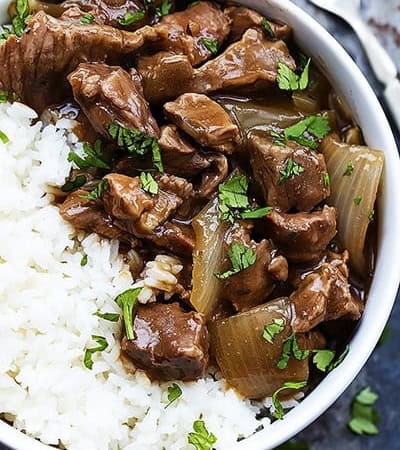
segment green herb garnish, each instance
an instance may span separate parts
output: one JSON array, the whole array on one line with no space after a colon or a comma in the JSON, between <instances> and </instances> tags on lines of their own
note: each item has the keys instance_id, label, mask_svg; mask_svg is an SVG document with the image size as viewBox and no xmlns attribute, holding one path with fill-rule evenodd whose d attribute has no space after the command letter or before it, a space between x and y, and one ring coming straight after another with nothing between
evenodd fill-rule
<instances>
[{"instance_id":1,"label":"green herb garnish","mask_svg":"<svg viewBox=\"0 0 400 450\"><path fill-rule=\"evenodd\" d=\"M107 179L102 179L98 184L95 189L93 189L90 193L86 195L82 195L81 198L83 198L87 200L95 200L101 198L102 193L108 189L109 185Z\"/></svg>"},{"instance_id":2,"label":"green herb garnish","mask_svg":"<svg viewBox=\"0 0 400 450\"><path fill-rule=\"evenodd\" d=\"M158 142L156 138L147 135L139 129L127 129L116 123L111 123L107 125L107 129L112 139L116 142L118 146L126 149L131 154L141 157L145 155L149 152L151 152L154 167L160 172L164 172L161 156L161 154Z\"/></svg>"},{"instance_id":3,"label":"green herb garnish","mask_svg":"<svg viewBox=\"0 0 400 450\"><path fill-rule=\"evenodd\" d=\"M30 17L29 2L28 0L16 0L16 15L12 19L12 23L15 34L19 37L21 37L26 26L26 20Z\"/></svg>"},{"instance_id":4,"label":"green herb garnish","mask_svg":"<svg viewBox=\"0 0 400 450\"><path fill-rule=\"evenodd\" d=\"M12 101L16 101L18 98L17 94L14 92L4 91L0 91L0 103L6 103L10 100Z\"/></svg>"},{"instance_id":5,"label":"green herb garnish","mask_svg":"<svg viewBox=\"0 0 400 450\"><path fill-rule=\"evenodd\" d=\"M327 369L328 373L329 372L337 368L344 360L347 356L350 350L350 346L348 345L347 345L344 350L342 354L334 361L331 363Z\"/></svg>"},{"instance_id":6,"label":"green herb garnish","mask_svg":"<svg viewBox=\"0 0 400 450\"><path fill-rule=\"evenodd\" d=\"M281 90L295 91L304 90L309 86L309 71L311 60L311 58L309 58L301 74L299 75L283 62L282 61L278 63L278 72L277 79L278 85Z\"/></svg>"},{"instance_id":7,"label":"green herb garnish","mask_svg":"<svg viewBox=\"0 0 400 450\"><path fill-rule=\"evenodd\" d=\"M143 288L133 288L125 291L117 296L115 300L119 307L122 308L125 327L126 336L129 341L135 339L135 334L133 328L133 310L137 303L137 299L139 295Z\"/></svg>"},{"instance_id":8,"label":"green herb garnish","mask_svg":"<svg viewBox=\"0 0 400 450\"><path fill-rule=\"evenodd\" d=\"M89 144L85 143L83 145L83 150L85 154L83 157L79 156L78 154L73 152L69 152L68 157L68 162L73 162L81 169L94 168L107 169L111 169L111 166L104 159L101 148L102 147L102 143L100 139L97 139L92 149Z\"/></svg>"},{"instance_id":9,"label":"green herb garnish","mask_svg":"<svg viewBox=\"0 0 400 450\"><path fill-rule=\"evenodd\" d=\"M132 24L140 21L143 20L143 19L145 15L145 11L143 10L139 10L133 13L128 11L125 14L122 18L118 20L119 23L124 26L128 26Z\"/></svg>"},{"instance_id":10,"label":"green herb garnish","mask_svg":"<svg viewBox=\"0 0 400 450\"><path fill-rule=\"evenodd\" d=\"M362 200L362 197L360 196L356 196L353 200L354 204L358 206L358 204L359 206Z\"/></svg>"},{"instance_id":11,"label":"green herb garnish","mask_svg":"<svg viewBox=\"0 0 400 450\"><path fill-rule=\"evenodd\" d=\"M354 170L354 165L352 161L350 159L347 164L346 168L343 174L343 176L351 176Z\"/></svg>"},{"instance_id":12,"label":"green herb garnish","mask_svg":"<svg viewBox=\"0 0 400 450\"><path fill-rule=\"evenodd\" d=\"M0 140L5 144L7 144L10 140L6 134L2 131L0 129Z\"/></svg>"},{"instance_id":13,"label":"green herb garnish","mask_svg":"<svg viewBox=\"0 0 400 450\"><path fill-rule=\"evenodd\" d=\"M229 270L223 273L215 273L216 278L220 280L224 280L229 277L234 275L246 269L255 263L256 259L256 255L253 249L246 246L240 243L234 242L228 252L228 255L232 264L232 269Z\"/></svg>"},{"instance_id":14,"label":"green herb garnish","mask_svg":"<svg viewBox=\"0 0 400 450\"><path fill-rule=\"evenodd\" d=\"M277 335L283 331L285 327L285 323L284 319L280 318L274 318L270 324L265 326L264 329L262 336L264 340L266 340L268 343L273 344L273 341L276 335Z\"/></svg>"},{"instance_id":15,"label":"green herb garnish","mask_svg":"<svg viewBox=\"0 0 400 450\"><path fill-rule=\"evenodd\" d=\"M325 187L329 187L330 185L330 177L328 172L324 172L322 177L323 181Z\"/></svg>"},{"instance_id":16,"label":"green herb garnish","mask_svg":"<svg viewBox=\"0 0 400 450\"><path fill-rule=\"evenodd\" d=\"M95 16L94 15L90 13L86 13L80 18L80 22L83 24L92 24L95 18Z\"/></svg>"},{"instance_id":17,"label":"green herb garnish","mask_svg":"<svg viewBox=\"0 0 400 450\"><path fill-rule=\"evenodd\" d=\"M368 217L369 222L371 222L371 223L375 221L375 211L376 210L372 209L369 214Z\"/></svg>"},{"instance_id":18,"label":"green herb garnish","mask_svg":"<svg viewBox=\"0 0 400 450\"><path fill-rule=\"evenodd\" d=\"M281 371L287 368L289 361L292 356L297 360L301 361L305 359L309 356L310 352L309 350L301 350L298 344L296 334L292 333L285 341L283 345L282 352L280 359L276 365Z\"/></svg>"},{"instance_id":19,"label":"green herb garnish","mask_svg":"<svg viewBox=\"0 0 400 450\"><path fill-rule=\"evenodd\" d=\"M282 386L282 387L275 391L272 396L272 403L274 407L275 411L274 410L273 416L278 419L283 419L284 415L284 412L283 407L281 403L278 398L278 394L284 390L290 389L294 389L298 390L303 388L307 385L307 381L304 381L300 382L285 382Z\"/></svg>"},{"instance_id":20,"label":"green herb garnish","mask_svg":"<svg viewBox=\"0 0 400 450\"><path fill-rule=\"evenodd\" d=\"M203 420L196 420L193 424L193 430L195 431L188 434L188 443L193 445L197 450L211 450L213 446L217 441L216 435L207 431L205 424Z\"/></svg>"},{"instance_id":21,"label":"green herb garnish","mask_svg":"<svg viewBox=\"0 0 400 450\"><path fill-rule=\"evenodd\" d=\"M276 37L274 32L268 20L264 18L261 23L263 30L267 35L269 37L272 39L273 39Z\"/></svg>"},{"instance_id":22,"label":"green herb garnish","mask_svg":"<svg viewBox=\"0 0 400 450\"><path fill-rule=\"evenodd\" d=\"M84 267L85 266L86 266L88 261L88 257L87 254L84 254L81 259L80 264L80 266Z\"/></svg>"},{"instance_id":23,"label":"green herb garnish","mask_svg":"<svg viewBox=\"0 0 400 450\"><path fill-rule=\"evenodd\" d=\"M218 53L218 50L219 44L217 39L206 38L204 37L200 39L201 44L209 50L214 55Z\"/></svg>"},{"instance_id":24,"label":"green herb garnish","mask_svg":"<svg viewBox=\"0 0 400 450\"><path fill-rule=\"evenodd\" d=\"M156 16L159 18L164 17L162 16L168 15L172 7L172 3L171 3L167 0L163 0L163 1L160 7L156 8Z\"/></svg>"},{"instance_id":25,"label":"green herb garnish","mask_svg":"<svg viewBox=\"0 0 400 450\"><path fill-rule=\"evenodd\" d=\"M278 183L280 186L288 180L303 173L305 169L299 164L298 164L291 158L286 159L286 164L285 168L280 170L280 177Z\"/></svg>"},{"instance_id":26,"label":"green herb garnish","mask_svg":"<svg viewBox=\"0 0 400 450\"><path fill-rule=\"evenodd\" d=\"M113 322L117 322L119 320L120 316L120 314L116 313L103 313L99 311L98 311L93 314L105 320Z\"/></svg>"},{"instance_id":27,"label":"green herb garnish","mask_svg":"<svg viewBox=\"0 0 400 450\"><path fill-rule=\"evenodd\" d=\"M246 210L242 212L240 212L240 218L245 219L255 219L262 218L271 213L273 209L272 207L264 207L262 208L258 208L254 210Z\"/></svg>"},{"instance_id":28,"label":"green herb garnish","mask_svg":"<svg viewBox=\"0 0 400 450\"><path fill-rule=\"evenodd\" d=\"M377 426L379 422L379 415L377 411L373 406L376 402L379 396L371 390L370 387L366 387L357 394L353 400L351 414L351 419L348 424L351 431L356 434L361 435L366 434L371 435L375 435L379 433Z\"/></svg>"},{"instance_id":29,"label":"green herb garnish","mask_svg":"<svg viewBox=\"0 0 400 450\"><path fill-rule=\"evenodd\" d=\"M0 28L1 32L0 33L0 45L7 41L8 37L14 34L11 29L5 26L1 27Z\"/></svg>"},{"instance_id":30,"label":"green herb garnish","mask_svg":"<svg viewBox=\"0 0 400 450\"><path fill-rule=\"evenodd\" d=\"M182 390L178 384L174 383L168 387L168 399L169 403L165 406L165 410L167 408L182 395Z\"/></svg>"},{"instance_id":31,"label":"green herb garnish","mask_svg":"<svg viewBox=\"0 0 400 450\"><path fill-rule=\"evenodd\" d=\"M60 189L64 192L70 192L84 185L87 181L87 179L85 175L77 175L75 179L73 180L67 181Z\"/></svg>"},{"instance_id":32,"label":"green herb garnish","mask_svg":"<svg viewBox=\"0 0 400 450\"><path fill-rule=\"evenodd\" d=\"M377 345L380 346L384 345L387 340L389 339L390 335L390 329L388 325L386 325L381 335Z\"/></svg>"},{"instance_id":33,"label":"green herb garnish","mask_svg":"<svg viewBox=\"0 0 400 450\"><path fill-rule=\"evenodd\" d=\"M108 346L108 344L105 338L101 336L96 335L92 335L91 338L99 345L96 347L86 349L84 357L84 366L91 370L93 366L93 362L92 357L94 353L104 351Z\"/></svg>"},{"instance_id":34,"label":"green herb garnish","mask_svg":"<svg viewBox=\"0 0 400 450\"><path fill-rule=\"evenodd\" d=\"M324 350L313 350L314 355L313 358L313 362L320 371L325 372L327 371L332 363L332 362L335 357L335 351L326 349L322 349Z\"/></svg>"},{"instance_id":35,"label":"green herb garnish","mask_svg":"<svg viewBox=\"0 0 400 450\"><path fill-rule=\"evenodd\" d=\"M156 181L151 174L152 173L146 172L141 172L140 176L141 186L143 190L149 193L153 194L157 194L159 189L158 185Z\"/></svg>"}]
</instances>

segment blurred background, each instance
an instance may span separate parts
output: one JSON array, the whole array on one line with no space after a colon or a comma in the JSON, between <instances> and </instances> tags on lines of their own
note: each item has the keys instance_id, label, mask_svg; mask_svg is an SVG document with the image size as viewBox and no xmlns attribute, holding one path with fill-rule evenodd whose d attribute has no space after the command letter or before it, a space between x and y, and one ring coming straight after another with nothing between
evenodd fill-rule
<instances>
[{"instance_id":1,"label":"blurred background","mask_svg":"<svg viewBox=\"0 0 400 450\"><path fill-rule=\"evenodd\" d=\"M317 421L293 440L281 448L297 450L400 450L400 441L398 435L400 423L400 296L398 293L398 301L394 309L387 329L386 338L375 350L366 366L349 388L335 404ZM362 0L362 16L372 30L391 55L400 71L400 0ZM370 67L365 54L356 36L349 26L338 18L315 7L307 0L291 0L296 4L308 12L333 35L346 49L366 76L385 108L382 96L383 87L376 79ZM347 426L350 416L351 403L355 395L367 385L379 395L376 407L380 415L379 434L375 436L358 436L351 433ZM400 149L400 133L392 122L393 129ZM386 111L390 121L390 113ZM397 197L394 201L400 201Z\"/></svg>"}]
</instances>

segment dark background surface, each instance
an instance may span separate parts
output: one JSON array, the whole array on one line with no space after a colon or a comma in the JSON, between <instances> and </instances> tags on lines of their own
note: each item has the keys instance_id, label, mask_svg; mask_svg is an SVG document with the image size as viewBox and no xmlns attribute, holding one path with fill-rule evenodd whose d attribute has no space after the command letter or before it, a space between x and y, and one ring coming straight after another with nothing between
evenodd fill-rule
<instances>
[{"instance_id":1,"label":"dark background surface","mask_svg":"<svg viewBox=\"0 0 400 450\"><path fill-rule=\"evenodd\" d=\"M311 450L400 450L400 440L399 436L400 426L400 301L398 301L393 311L389 324L389 337L384 345L376 349L366 366L349 388L333 406L318 420L299 435L296 439L307 442ZM392 55L400 70L400 0L362 0L362 13L379 38ZM338 39L350 54L367 77L381 101L382 88L373 75L365 55L357 39L349 26L340 20L314 7L306 0L292 0L306 10ZM350 407L353 396L362 388L368 385L380 395L377 404L381 418L379 436L355 436L346 428L350 415ZM400 148L400 134L393 125L397 141ZM0 450L6 450L4 446L0 444ZM400 265L400 260L395 262ZM400 201L397 197L394 201Z\"/></svg>"},{"instance_id":2,"label":"dark background surface","mask_svg":"<svg viewBox=\"0 0 400 450\"><path fill-rule=\"evenodd\" d=\"M400 426L400 293L389 323L389 336L385 344L376 349L366 366L348 389L341 397L321 418L300 434L297 438L308 443L310 450L400 450L400 440L399 436ZM400 70L400 0L363 0L362 5L362 14L380 40L390 52ZM383 87L375 78L360 44L350 27L339 19L313 6L306 0L292 0L299 6L306 10L332 34L346 49L366 76L383 104L382 93ZM353 396L362 388L368 385L380 395L377 405L381 418L379 426L380 434L376 436L355 436L346 428L350 415L350 407ZM392 125L400 149L400 134L394 124ZM394 262L400 266L400 260ZM394 201L400 201L397 197Z\"/></svg>"}]
</instances>

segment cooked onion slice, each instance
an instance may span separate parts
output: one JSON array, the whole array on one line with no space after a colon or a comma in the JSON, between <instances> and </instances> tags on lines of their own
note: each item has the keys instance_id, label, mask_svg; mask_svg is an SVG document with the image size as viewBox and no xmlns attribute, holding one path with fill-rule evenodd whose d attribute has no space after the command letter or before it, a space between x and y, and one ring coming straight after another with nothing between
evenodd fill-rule
<instances>
[{"instance_id":1,"label":"cooked onion slice","mask_svg":"<svg viewBox=\"0 0 400 450\"><path fill-rule=\"evenodd\" d=\"M239 393L248 398L257 399L269 396L286 382L291 381L303 381L308 379L309 372L307 359L301 361L291 358L286 369L281 370L276 367L282 352L283 341L291 335L292 331L291 326L292 309L287 298L281 298L225 319L214 321L209 326L211 341L211 346L223 375L227 382L236 389ZM262 338L264 327L271 324L273 319L283 318L285 327L281 333L275 335L272 345ZM303 348L310 348L301 335L299 335L299 345Z\"/></svg>"},{"instance_id":2,"label":"cooked onion slice","mask_svg":"<svg viewBox=\"0 0 400 450\"><path fill-rule=\"evenodd\" d=\"M328 203L337 208L338 237L341 244L349 251L351 267L360 275L365 274L366 267L366 260L364 252L367 231L373 212L384 163L384 154L380 151L372 150L365 146L358 146L341 143L336 135L332 134L327 137L319 147L325 157L328 171L330 176L331 192Z\"/></svg>"},{"instance_id":3,"label":"cooked onion slice","mask_svg":"<svg viewBox=\"0 0 400 450\"><path fill-rule=\"evenodd\" d=\"M193 220L192 224L196 235L196 244L193 256L193 273L192 271L193 285L192 292L190 301L194 308L208 317L211 315L219 299L219 293L222 284L213 274L220 272L224 259L224 235L228 227L227 222L222 222L219 217L218 199L214 197Z\"/></svg>"}]
</instances>

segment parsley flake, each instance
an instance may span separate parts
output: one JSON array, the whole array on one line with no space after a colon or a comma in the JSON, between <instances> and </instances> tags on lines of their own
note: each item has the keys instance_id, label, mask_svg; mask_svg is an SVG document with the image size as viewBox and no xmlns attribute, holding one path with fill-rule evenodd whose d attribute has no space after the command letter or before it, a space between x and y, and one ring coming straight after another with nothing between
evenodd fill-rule
<instances>
[{"instance_id":1,"label":"parsley flake","mask_svg":"<svg viewBox=\"0 0 400 450\"><path fill-rule=\"evenodd\" d=\"M69 152L68 157L68 162L73 162L81 169L95 168L106 169L111 169L111 166L104 159L102 152L102 141L99 139L97 139L94 144L92 149L89 144L85 143L83 145L83 150L85 155L81 157L77 153Z\"/></svg>"},{"instance_id":2,"label":"parsley flake","mask_svg":"<svg viewBox=\"0 0 400 450\"><path fill-rule=\"evenodd\" d=\"M109 185L107 179L102 179L98 184L95 189L93 189L90 193L86 195L82 195L81 197L87 200L96 200L100 198L101 198L102 193L108 189Z\"/></svg>"},{"instance_id":3,"label":"parsley flake","mask_svg":"<svg viewBox=\"0 0 400 450\"><path fill-rule=\"evenodd\" d=\"M280 186L288 180L303 173L305 169L300 165L295 162L291 157L286 160L286 164L285 168L280 170L280 177L278 183Z\"/></svg>"},{"instance_id":4,"label":"parsley flake","mask_svg":"<svg viewBox=\"0 0 400 450\"><path fill-rule=\"evenodd\" d=\"M85 24L92 24L95 18L95 16L94 15L90 13L85 13L80 19L80 23Z\"/></svg>"},{"instance_id":5,"label":"parsley flake","mask_svg":"<svg viewBox=\"0 0 400 450\"><path fill-rule=\"evenodd\" d=\"M324 350L313 350L314 355L313 358L313 362L320 371L325 372L327 371L333 360L335 356L335 351L326 349L322 349Z\"/></svg>"},{"instance_id":6,"label":"parsley flake","mask_svg":"<svg viewBox=\"0 0 400 450\"><path fill-rule=\"evenodd\" d=\"M311 62L311 58L309 58L301 74L299 75L283 62L281 60L278 64L278 72L277 79L278 85L281 90L295 91L304 90L309 86L309 70Z\"/></svg>"},{"instance_id":7,"label":"parsley flake","mask_svg":"<svg viewBox=\"0 0 400 450\"><path fill-rule=\"evenodd\" d=\"M369 214L368 217L368 219L370 223L375 221L375 211L376 210L372 209Z\"/></svg>"},{"instance_id":8,"label":"parsley flake","mask_svg":"<svg viewBox=\"0 0 400 450\"><path fill-rule=\"evenodd\" d=\"M324 172L322 176L323 183L325 187L329 187L330 185L330 177L328 172Z\"/></svg>"},{"instance_id":9,"label":"parsley flake","mask_svg":"<svg viewBox=\"0 0 400 450\"><path fill-rule=\"evenodd\" d=\"M134 23L141 21L145 16L145 11L143 10L139 10L133 13L128 11L124 14L123 18L119 19L118 21L121 25L126 26L128 26Z\"/></svg>"},{"instance_id":10,"label":"parsley flake","mask_svg":"<svg viewBox=\"0 0 400 450\"><path fill-rule=\"evenodd\" d=\"M217 39L206 38L204 37L200 39L201 44L209 50L214 55L218 53L218 50L219 44Z\"/></svg>"},{"instance_id":11,"label":"parsley flake","mask_svg":"<svg viewBox=\"0 0 400 450\"><path fill-rule=\"evenodd\" d=\"M167 408L182 395L182 390L178 384L174 383L168 387L168 399L169 403L165 406L165 410Z\"/></svg>"},{"instance_id":12,"label":"parsley flake","mask_svg":"<svg viewBox=\"0 0 400 450\"><path fill-rule=\"evenodd\" d=\"M151 174L152 173L146 172L141 172L140 176L141 186L144 191L149 193L152 194L157 194L159 189L158 185L156 181Z\"/></svg>"},{"instance_id":13,"label":"parsley flake","mask_svg":"<svg viewBox=\"0 0 400 450\"><path fill-rule=\"evenodd\" d=\"M287 368L289 361L292 355L296 360L301 361L305 359L309 356L310 352L309 350L301 350L298 344L296 334L292 333L285 341L283 345L282 352L280 359L276 365L281 371Z\"/></svg>"},{"instance_id":14,"label":"parsley flake","mask_svg":"<svg viewBox=\"0 0 400 450\"><path fill-rule=\"evenodd\" d=\"M129 341L135 339L135 334L133 328L133 311L137 303L137 299L139 295L143 288L131 288L118 295L115 300L118 305L123 311L123 316L125 327L126 336Z\"/></svg>"},{"instance_id":15,"label":"parsley flake","mask_svg":"<svg viewBox=\"0 0 400 450\"><path fill-rule=\"evenodd\" d=\"M98 311L93 314L96 315L96 316L105 320L113 322L117 322L119 320L120 316L120 314L116 313L103 313L99 311Z\"/></svg>"},{"instance_id":16,"label":"parsley flake","mask_svg":"<svg viewBox=\"0 0 400 450\"><path fill-rule=\"evenodd\" d=\"M207 431L204 420L196 420L193 424L193 430L195 431L188 434L188 443L193 445L197 450L211 450L213 446L217 441L216 435Z\"/></svg>"},{"instance_id":17,"label":"parsley flake","mask_svg":"<svg viewBox=\"0 0 400 450\"><path fill-rule=\"evenodd\" d=\"M284 415L284 412L283 407L281 403L278 398L279 393L283 391L283 390L292 389L298 390L303 388L307 385L307 381L303 381L301 382L285 382L282 386L282 387L275 391L272 396L272 403L274 407L274 411L273 416L278 419L283 419Z\"/></svg>"},{"instance_id":18,"label":"parsley flake","mask_svg":"<svg viewBox=\"0 0 400 450\"><path fill-rule=\"evenodd\" d=\"M268 20L264 18L261 23L263 30L267 35L269 37L273 40L276 36Z\"/></svg>"},{"instance_id":19,"label":"parsley flake","mask_svg":"<svg viewBox=\"0 0 400 450\"><path fill-rule=\"evenodd\" d=\"M274 318L270 324L265 326L264 329L262 336L264 340L265 340L269 343L273 345L275 336L282 332L283 331L285 327L285 323L284 319L280 318Z\"/></svg>"},{"instance_id":20,"label":"parsley flake","mask_svg":"<svg viewBox=\"0 0 400 450\"><path fill-rule=\"evenodd\" d=\"M13 34L12 29L6 26L1 26L3 27L0 27L1 32L0 33L0 45L7 41L8 37L12 35Z\"/></svg>"},{"instance_id":21,"label":"parsley flake","mask_svg":"<svg viewBox=\"0 0 400 450\"><path fill-rule=\"evenodd\" d=\"M16 15L12 19L12 24L15 34L19 37L21 37L26 26L26 20L30 17L29 0L16 0Z\"/></svg>"},{"instance_id":22,"label":"parsley flake","mask_svg":"<svg viewBox=\"0 0 400 450\"><path fill-rule=\"evenodd\" d=\"M156 16L159 18L164 17L162 16L168 15L172 7L172 3L171 3L167 0L163 0L163 1L160 7L156 8Z\"/></svg>"},{"instance_id":23,"label":"parsley flake","mask_svg":"<svg viewBox=\"0 0 400 450\"><path fill-rule=\"evenodd\" d=\"M16 101L18 98L17 94L14 92L4 91L0 91L0 103L6 103L10 100L12 101Z\"/></svg>"},{"instance_id":24,"label":"parsley flake","mask_svg":"<svg viewBox=\"0 0 400 450\"><path fill-rule=\"evenodd\" d=\"M228 255L232 264L232 269L229 270L223 273L215 273L216 278L220 280L224 280L229 277L234 275L246 269L255 263L256 259L256 255L253 249L246 246L240 243L234 242L229 250Z\"/></svg>"},{"instance_id":25,"label":"parsley flake","mask_svg":"<svg viewBox=\"0 0 400 450\"><path fill-rule=\"evenodd\" d=\"M0 140L5 144L7 144L10 140L6 134L2 131L0 129Z\"/></svg>"},{"instance_id":26,"label":"parsley flake","mask_svg":"<svg viewBox=\"0 0 400 450\"><path fill-rule=\"evenodd\" d=\"M359 206L362 200L362 197L360 196L356 196L353 200L354 204L358 206L358 204Z\"/></svg>"},{"instance_id":27,"label":"parsley flake","mask_svg":"<svg viewBox=\"0 0 400 450\"><path fill-rule=\"evenodd\" d=\"M379 396L371 390L370 387L366 387L357 394L353 400L351 412L351 419L348 424L351 431L356 434L361 435L366 434L371 435L375 435L379 433L377 426L379 422L379 415L377 411L373 406L376 402Z\"/></svg>"},{"instance_id":28,"label":"parsley flake","mask_svg":"<svg viewBox=\"0 0 400 450\"><path fill-rule=\"evenodd\" d=\"M88 261L88 257L87 254L84 254L81 259L80 264L80 266L84 267L85 266L86 266Z\"/></svg>"},{"instance_id":29,"label":"parsley flake","mask_svg":"<svg viewBox=\"0 0 400 450\"><path fill-rule=\"evenodd\" d=\"M350 346L348 345L347 345L344 350L342 354L334 361L331 363L327 369L328 373L329 372L337 368L344 360L347 356L350 350Z\"/></svg>"},{"instance_id":30,"label":"parsley flake","mask_svg":"<svg viewBox=\"0 0 400 450\"><path fill-rule=\"evenodd\" d=\"M354 170L354 165L352 161L353 160L349 160L347 164L346 168L343 174L343 176L351 176Z\"/></svg>"},{"instance_id":31,"label":"parsley flake","mask_svg":"<svg viewBox=\"0 0 400 450\"><path fill-rule=\"evenodd\" d=\"M112 139L116 142L119 147L124 148L130 153L140 157L145 155L149 152L151 152L154 167L160 172L164 172L161 156L161 154L158 142L156 138L147 135L139 129L128 129L116 123L111 123L107 125L107 129Z\"/></svg>"},{"instance_id":32,"label":"parsley flake","mask_svg":"<svg viewBox=\"0 0 400 450\"><path fill-rule=\"evenodd\" d=\"M84 356L84 366L91 370L93 366L93 362L92 357L94 353L104 351L108 346L108 344L105 338L101 336L96 335L92 335L91 338L99 345L96 347L86 349Z\"/></svg>"},{"instance_id":33,"label":"parsley flake","mask_svg":"<svg viewBox=\"0 0 400 450\"><path fill-rule=\"evenodd\" d=\"M262 207L264 208L259 208L252 210L246 210L242 212L240 212L240 218L245 219L255 219L262 218L271 213L273 209L272 207Z\"/></svg>"},{"instance_id":34,"label":"parsley flake","mask_svg":"<svg viewBox=\"0 0 400 450\"><path fill-rule=\"evenodd\" d=\"M85 175L77 175L74 180L67 181L60 189L64 192L70 192L84 185L87 181L87 179Z\"/></svg>"}]
</instances>

